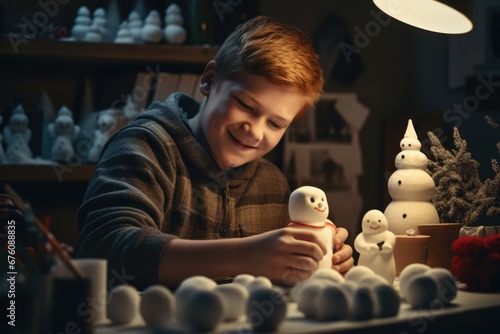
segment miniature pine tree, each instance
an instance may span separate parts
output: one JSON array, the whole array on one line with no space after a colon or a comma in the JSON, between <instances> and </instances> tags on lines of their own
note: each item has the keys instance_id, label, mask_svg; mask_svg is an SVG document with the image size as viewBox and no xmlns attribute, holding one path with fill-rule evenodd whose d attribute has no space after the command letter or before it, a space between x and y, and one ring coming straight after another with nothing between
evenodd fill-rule
<instances>
[{"instance_id":1,"label":"miniature pine tree","mask_svg":"<svg viewBox=\"0 0 500 334\"><path fill-rule=\"evenodd\" d=\"M482 181L478 171L479 163L473 159L471 153L467 151L467 141L461 138L458 128L454 128L453 136L455 149L447 150L436 135L431 132L427 132L431 143L431 150L435 161L429 159L428 170L436 185L436 191L432 201L438 212L442 222L459 222L465 225L476 223L481 215L491 215L500 213L499 197L500 177L500 168L496 160L492 159L492 167L496 177Z\"/></svg>"}]
</instances>

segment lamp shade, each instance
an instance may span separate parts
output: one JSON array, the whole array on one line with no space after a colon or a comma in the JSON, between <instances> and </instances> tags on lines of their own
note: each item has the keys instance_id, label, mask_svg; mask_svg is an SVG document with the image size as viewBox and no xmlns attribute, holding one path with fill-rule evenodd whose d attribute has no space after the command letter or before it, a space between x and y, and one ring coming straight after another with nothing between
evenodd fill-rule
<instances>
[{"instance_id":1,"label":"lamp shade","mask_svg":"<svg viewBox=\"0 0 500 334\"><path fill-rule=\"evenodd\" d=\"M388 15L402 22L422 29L439 33L452 34L460 34L469 32L473 27L472 21L473 9L473 0L445 0L441 1L431 0L373 0L374 4L381 10Z\"/></svg>"}]
</instances>

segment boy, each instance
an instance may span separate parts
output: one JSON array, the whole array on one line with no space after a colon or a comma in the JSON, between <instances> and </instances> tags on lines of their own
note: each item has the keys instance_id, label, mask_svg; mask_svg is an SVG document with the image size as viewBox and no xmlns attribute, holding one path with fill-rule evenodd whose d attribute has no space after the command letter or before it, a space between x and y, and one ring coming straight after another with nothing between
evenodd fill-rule
<instances>
[{"instance_id":1,"label":"boy","mask_svg":"<svg viewBox=\"0 0 500 334\"><path fill-rule=\"evenodd\" d=\"M322 91L323 80L318 58L308 38L298 30L268 17L258 17L238 26L221 47L214 60L207 64L200 81L200 90L205 97L201 104L184 94L173 94L163 103L153 102L149 108L111 138L104 149L79 212L79 237L76 247L77 257L106 257L109 270L125 274L130 283L140 288L159 283L175 288L185 278L195 275L203 275L216 279L230 278L242 273L264 276L279 284L290 284L308 278L326 252L326 246L310 232L286 227L289 223L288 206L289 189L286 178L275 166L261 158L276 146L293 120L314 106ZM340 227L336 241L333 268L345 273L353 264L352 248L344 243L348 232Z\"/></svg>"}]
</instances>

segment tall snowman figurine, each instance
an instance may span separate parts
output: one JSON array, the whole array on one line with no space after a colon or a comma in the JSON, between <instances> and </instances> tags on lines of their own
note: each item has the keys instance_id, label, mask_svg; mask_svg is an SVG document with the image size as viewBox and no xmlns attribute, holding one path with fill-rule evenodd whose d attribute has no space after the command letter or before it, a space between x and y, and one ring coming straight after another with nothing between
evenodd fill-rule
<instances>
[{"instance_id":1,"label":"tall snowman figurine","mask_svg":"<svg viewBox=\"0 0 500 334\"><path fill-rule=\"evenodd\" d=\"M396 242L396 238L394 234L388 230L388 223L384 214L380 211L375 209L366 212L361 223L362 231L356 238L354 242L354 248L360 255L357 264L371 268L375 273L385 278L390 285L393 284L396 274L395 260L393 254L394 247Z\"/></svg>"},{"instance_id":2,"label":"tall snowman figurine","mask_svg":"<svg viewBox=\"0 0 500 334\"><path fill-rule=\"evenodd\" d=\"M327 253L319 263L318 269L323 268L332 268L332 258L334 245L333 241L337 231L335 224L328 219L329 211L329 207L325 192L318 188L310 186L302 186L293 191L290 196L289 203L289 212L291 220L290 226L297 228L310 230L317 234L327 245Z\"/></svg>"},{"instance_id":3,"label":"tall snowman figurine","mask_svg":"<svg viewBox=\"0 0 500 334\"><path fill-rule=\"evenodd\" d=\"M432 178L426 171L428 163L428 158L420 151L421 145L413 126L411 118L408 123L404 137L400 142L401 152L396 156L395 165L397 169L390 177L388 181L388 191L392 200L385 209L384 213L389 225L389 230L396 234L406 234L407 231L412 229L416 231L418 225L425 224L436 224L440 223L437 211L431 201L435 191L435 184Z\"/></svg>"}]
</instances>

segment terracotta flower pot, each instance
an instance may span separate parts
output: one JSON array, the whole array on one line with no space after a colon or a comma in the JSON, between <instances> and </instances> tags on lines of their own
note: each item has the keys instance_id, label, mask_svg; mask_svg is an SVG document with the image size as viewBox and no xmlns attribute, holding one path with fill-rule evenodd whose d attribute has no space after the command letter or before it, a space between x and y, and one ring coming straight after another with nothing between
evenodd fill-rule
<instances>
[{"instance_id":1,"label":"terracotta flower pot","mask_svg":"<svg viewBox=\"0 0 500 334\"><path fill-rule=\"evenodd\" d=\"M457 223L443 223L439 224L434 224L418 225L418 234L431 236L429 248L429 257L427 263L430 267L437 267L451 269L451 263L453 255L452 246L453 242L459 237L459 231L463 224Z\"/></svg>"},{"instance_id":2,"label":"terracotta flower pot","mask_svg":"<svg viewBox=\"0 0 500 334\"><path fill-rule=\"evenodd\" d=\"M396 266L396 276L399 276L400 272L408 265L414 263L418 263L427 264L428 254L429 254L430 236L426 235L416 235L412 236L404 235L396 235L396 242L395 247L393 252Z\"/></svg>"}]
</instances>

